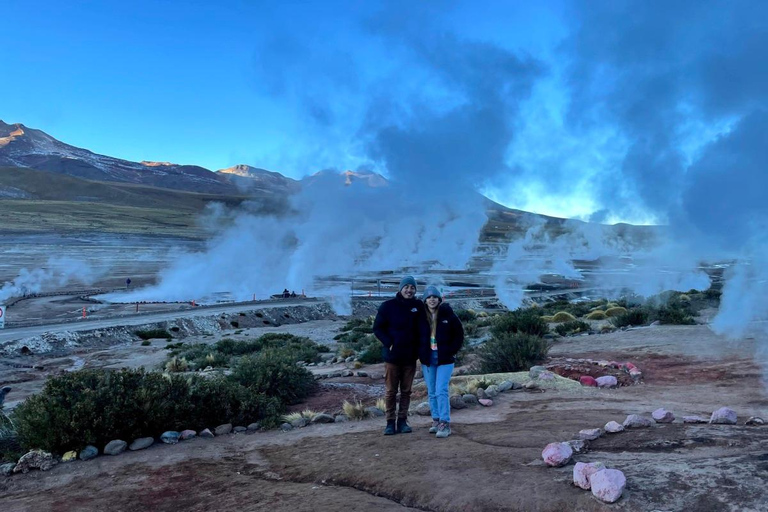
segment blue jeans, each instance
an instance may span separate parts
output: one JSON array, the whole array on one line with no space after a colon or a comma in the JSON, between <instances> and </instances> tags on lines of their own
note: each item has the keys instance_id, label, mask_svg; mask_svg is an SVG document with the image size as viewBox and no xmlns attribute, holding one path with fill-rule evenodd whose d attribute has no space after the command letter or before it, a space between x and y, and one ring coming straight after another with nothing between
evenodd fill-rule
<instances>
[{"instance_id":1,"label":"blue jeans","mask_svg":"<svg viewBox=\"0 0 768 512\"><path fill-rule=\"evenodd\" d=\"M429 402L432 418L444 422L450 422L450 411L449 388L450 379L454 368L454 364L446 364L444 365L422 365L422 370L425 382L427 386L429 397Z\"/></svg>"}]
</instances>

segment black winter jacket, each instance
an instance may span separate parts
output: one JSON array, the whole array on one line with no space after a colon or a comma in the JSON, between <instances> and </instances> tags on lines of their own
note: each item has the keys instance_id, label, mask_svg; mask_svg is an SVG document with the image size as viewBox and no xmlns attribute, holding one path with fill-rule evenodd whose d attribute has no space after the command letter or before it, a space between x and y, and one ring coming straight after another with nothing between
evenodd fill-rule
<instances>
[{"instance_id":1,"label":"black winter jacket","mask_svg":"<svg viewBox=\"0 0 768 512\"><path fill-rule=\"evenodd\" d=\"M463 325L448 303L441 303L438 308L436 328L436 340L438 348L438 365L450 364L454 364L456 355L462 347L464 339L464 334ZM429 313L425 305L423 321L426 325L426 333L422 335L419 353L419 359L423 365L429 365L431 358L430 338L431 334L428 317ZM420 331L424 333L424 328Z\"/></svg>"},{"instance_id":2,"label":"black winter jacket","mask_svg":"<svg viewBox=\"0 0 768 512\"><path fill-rule=\"evenodd\" d=\"M416 299L406 299L398 292L395 298L386 301L380 306L373 325L373 333L383 345L382 351L385 362L401 365L415 365L418 357L419 344L423 334L423 325L421 321L425 314L424 303Z\"/></svg>"}]
</instances>

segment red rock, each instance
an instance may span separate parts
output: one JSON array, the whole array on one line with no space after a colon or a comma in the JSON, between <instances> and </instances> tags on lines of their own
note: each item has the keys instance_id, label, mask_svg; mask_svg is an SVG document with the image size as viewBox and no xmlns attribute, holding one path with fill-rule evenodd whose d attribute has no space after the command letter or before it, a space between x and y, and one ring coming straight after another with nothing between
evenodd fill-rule
<instances>
[{"instance_id":1,"label":"red rock","mask_svg":"<svg viewBox=\"0 0 768 512\"><path fill-rule=\"evenodd\" d=\"M478 399L478 401L482 406L489 407L493 405L493 401L490 399Z\"/></svg>"},{"instance_id":2,"label":"red rock","mask_svg":"<svg viewBox=\"0 0 768 512\"><path fill-rule=\"evenodd\" d=\"M591 376L587 375L584 375L580 377L579 381L583 387L584 386L597 387L597 382L595 378Z\"/></svg>"},{"instance_id":3,"label":"red rock","mask_svg":"<svg viewBox=\"0 0 768 512\"><path fill-rule=\"evenodd\" d=\"M630 371L637 368L634 364L630 362L626 362L625 364L624 362L624 367L626 370Z\"/></svg>"},{"instance_id":4,"label":"red rock","mask_svg":"<svg viewBox=\"0 0 768 512\"><path fill-rule=\"evenodd\" d=\"M591 475L590 480L592 494L602 501L609 503L614 503L620 498L626 485L626 479L624 475L621 471L613 469L602 469Z\"/></svg>"},{"instance_id":5,"label":"red rock","mask_svg":"<svg viewBox=\"0 0 768 512\"><path fill-rule=\"evenodd\" d=\"M567 464L570 460L573 454L573 451L571 447L568 443L557 442L551 443L546 446L542 453L542 458L547 465L551 467L559 467Z\"/></svg>"}]
</instances>

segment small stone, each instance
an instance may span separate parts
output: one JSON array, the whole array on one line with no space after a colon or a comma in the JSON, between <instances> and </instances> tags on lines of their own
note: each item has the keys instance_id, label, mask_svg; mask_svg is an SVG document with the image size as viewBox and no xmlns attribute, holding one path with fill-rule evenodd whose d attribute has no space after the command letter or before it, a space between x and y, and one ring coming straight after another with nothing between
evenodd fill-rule
<instances>
[{"instance_id":1,"label":"small stone","mask_svg":"<svg viewBox=\"0 0 768 512\"><path fill-rule=\"evenodd\" d=\"M281 426L281 430L284 431L289 431L293 430L293 426L289 423L283 423Z\"/></svg>"},{"instance_id":2,"label":"small stone","mask_svg":"<svg viewBox=\"0 0 768 512\"><path fill-rule=\"evenodd\" d=\"M184 441L187 440L194 438L197 436L197 432L193 430L189 429L184 429L186 430L181 431L179 436L180 440Z\"/></svg>"},{"instance_id":3,"label":"small stone","mask_svg":"<svg viewBox=\"0 0 768 512\"><path fill-rule=\"evenodd\" d=\"M252 432L258 431L261 428L260 423L256 422L249 424L247 428L247 431Z\"/></svg>"},{"instance_id":4,"label":"small stone","mask_svg":"<svg viewBox=\"0 0 768 512\"><path fill-rule=\"evenodd\" d=\"M527 381L524 385L523 383L523 388L529 390L534 390L539 389L539 385L536 382L532 381Z\"/></svg>"},{"instance_id":5,"label":"small stone","mask_svg":"<svg viewBox=\"0 0 768 512\"><path fill-rule=\"evenodd\" d=\"M642 378L642 372L637 369L633 369L629 371L629 375L634 379L632 380L638 380Z\"/></svg>"},{"instance_id":6,"label":"small stone","mask_svg":"<svg viewBox=\"0 0 768 512\"><path fill-rule=\"evenodd\" d=\"M723 407L713 412L709 422L712 424L737 424L737 415L735 411L727 407Z\"/></svg>"},{"instance_id":7,"label":"small stone","mask_svg":"<svg viewBox=\"0 0 768 512\"><path fill-rule=\"evenodd\" d=\"M59 462L51 453L40 450L32 450L21 457L13 469L14 474L20 472L26 474L31 469L39 469L43 471L49 470Z\"/></svg>"},{"instance_id":8,"label":"small stone","mask_svg":"<svg viewBox=\"0 0 768 512\"><path fill-rule=\"evenodd\" d=\"M334 421L336 423L340 423L347 422L349 421L349 417L345 414L339 414L335 416Z\"/></svg>"},{"instance_id":9,"label":"small stone","mask_svg":"<svg viewBox=\"0 0 768 512\"><path fill-rule=\"evenodd\" d=\"M604 430L608 433L616 433L621 432L625 430L624 426L615 421L610 421L604 426Z\"/></svg>"},{"instance_id":10,"label":"small stone","mask_svg":"<svg viewBox=\"0 0 768 512\"><path fill-rule=\"evenodd\" d=\"M226 423L228 424L224 424L217 426L214 430L214 434L217 436L225 435L230 433L231 432L233 427L231 423Z\"/></svg>"},{"instance_id":11,"label":"small stone","mask_svg":"<svg viewBox=\"0 0 768 512\"><path fill-rule=\"evenodd\" d=\"M745 421L745 425L763 425L765 422L762 418L754 416L752 416Z\"/></svg>"},{"instance_id":12,"label":"small stone","mask_svg":"<svg viewBox=\"0 0 768 512\"><path fill-rule=\"evenodd\" d=\"M215 369L211 366L206 366L203 372L210 372L214 370Z\"/></svg>"},{"instance_id":13,"label":"small stone","mask_svg":"<svg viewBox=\"0 0 768 512\"><path fill-rule=\"evenodd\" d=\"M342 377L342 372L340 371L335 371L337 372L332 372L328 374L327 373L327 378L338 378Z\"/></svg>"},{"instance_id":14,"label":"small stone","mask_svg":"<svg viewBox=\"0 0 768 512\"><path fill-rule=\"evenodd\" d=\"M607 361L605 360L601 360L596 362L596 364L601 367L607 367L611 364Z\"/></svg>"},{"instance_id":15,"label":"small stone","mask_svg":"<svg viewBox=\"0 0 768 512\"><path fill-rule=\"evenodd\" d=\"M475 394L465 394L463 396L462 394L462 399L468 406L473 405L478 405L478 400Z\"/></svg>"},{"instance_id":16,"label":"small stone","mask_svg":"<svg viewBox=\"0 0 768 512\"><path fill-rule=\"evenodd\" d=\"M0 465L0 475L7 476L11 476L13 472L15 465L14 463L5 463L7 464Z\"/></svg>"},{"instance_id":17,"label":"small stone","mask_svg":"<svg viewBox=\"0 0 768 512\"><path fill-rule=\"evenodd\" d=\"M79 456L80 459L85 461L90 460L96 457L99 453L98 449L91 445L87 445L84 449L80 451Z\"/></svg>"},{"instance_id":18,"label":"small stone","mask_svg":"<svg viewBox=\"0 0 768 512\"><path fill-rule=\"evenodd\" d=\"M368 377L368 373L365 371L357 371L356 374L359 377Z\"/></svg>"},{"instance_id":19,"label":"small stone","mask_svg":"<svg viewBox=\"0 0 768 512\"><path fill-rule=\"evenodd\" d=\"M586 490L590 490L591 486L591 482L590 481L593 474L602 469L605 469L605 465L601 462L585 463L581 462L577 462L574 467L573 472L573 483L579 487Z\"/></svg>"},{"instance_id":20,"label":"small stone","mask_svg":"<svg viewBox=\"0 0 768 512\"><path fill-rule=\"evenodd\" d=\"M490 385L485 389L485 393L486 397L491 399L496 397L500 393L498 389L498 386L494 385Z\"/></svg>"},{"instance_id":21,"label":"small stone","mask_svg":"<svg viewBox=\"0 0 768 512\"><path fill-rule=\"evenodd\" d=\"M652 426L652 422L651 419L636 414L628 415L623 424L624 428L643 428Z\"/></svg>"},{"instance_id":22,"label":"small stone","mask_svg":"<svg viewBox=\"0 0 768 512\"><path fill-rule=\"evenodd\" d=\"M593 474L590 479L591 489L593 495L600 500L604 502L611 503L616 502L621 496L626 485L626 479L624 475L621 471L613 469L602 469Z\"/></svg>"},{"instance_id":23,"label":"small stone","mask_svg":"<svg viewBox=\"0 0 768 512\"><path fill-rule=\"evenodd\" d=\"M477 398L480 399L486 399L487 397L485 390L486 389L480 388L478 388L475 394L476 394Z\"/></svg>"},{"instance_id":24,"label":"small stone","mask_svg":"<svg viewBox=\"0 0 768 512\"><path fill-rule=\"evenodd\" d=\"M300 417L290 422L291 426L295 428L301 428L305 427L309 424L309 420L308 419L304 417Z\"/></svg>"},{"instance_id":25,"label":"small stone","mask_svg":"<svg viewBox=\"0 0 768 512\"><path fill-rule=\"evenodd\" d=\"M596 382L599 388L614 388L618 386L618 381L616 377L608 375L610 376L603 376L596 378Z\"/></svg>"},{"instance_id":26,"label":"small stone","mask_svg":"<svg viewBox=\"0 0 768 512\"><path fill-rule=\"evenodd\" d=\"M523 385L522 384L517 382L514 382L513 381L511 390L518 390L523 389Z\"/></svg>"},{"instance_id":27,"label":"small stone","mask_svg":"<svg viewBox=\"0 0 768 512\"><path fill-rule=\"evenodd\" d=\"M207 428L200 432L199 437L207 439L213 438L214 436L214 434L210 431L211 430Z\"/></svg>"},{"instance_id":28,"label":"small stone","mask_svg":"<svg viewBox=\"0 0 768 512\"><path fill-rule=\"evenodd\" d=\"M431 410L428 402L421 402L416 406L415 410L416 414L423 416L431 416Z\"/></svg>"},{"instance_id":29,"label":"small stone","mask_svg":"<svg viewBox=\"0 0 768 512\"><path fill-rule=\"evenodd\" d=\"M506 380L498 384L498 391L500 392L504 392L508 391L512 389L514 384L512 381Z\"/></svg>"},{"instance_id":30,"label":"small stone","mask_svg":"<svg viewBox=\"0 0 768 512\"><path fill-rule=\"evenodd\" d=\"M136 439L129 445L128 449L131 451L135 451L147 448L153 444L154 444L154 438L150 437L140 438Z\"/></svg>"},{"instance_id":31,"label":"small stone","mask_svg":"<svg viewBox=\"0 0 768 512\"><path fill-rule=\"evenodd\" d=\"M579 438L591 441L597 439L602 436L602 432L598 427L593 429L584 429L579 432Z\"/></svg>"},{"instance_id":32,"label":"small stone","mask_svg":"<svg viewBox=\"0 0 768 512\"><path fill-rule=\"evenodd\" d=\"M566 442L576 454L584 453L588 450L589 442L583 439L579 439L575 440L571 440Z\"/></svg>"},{"instance_id":33,"label":"small stone","mask_svg":"<svg viewBox=\"0 0 768 512\"><path fill-rule=\"evenodd\" d=\"M684 423L693 424L698 424L709 423L709 420L703 417L699 416L685 416L683 417L683 421Z\"/></svg>"},{"instance_id":34,"label":"small stone","mask_svg":"<svg viewBox=\"0 0 768 512\"><path fill-rule=\"evenodd\" d=\"M247 428L244 426L236 426L233 428L233 432L237 434L240 433L246 432Z\"/></svg>"},{"instance_id":35,"label":"small stone","mask_svg":"<svg viewBox=\"0 0 768 512\"><path fill-rule=\"evenodd\" d=\"M414 379L423 379L423 372L419 371L416 371L415 376L414 374Z\"/></svg>"},{"instance_id":36,"label":"small stone","mask_svg":"<svg viewBox=\"0 0 768 512\"><path fill-rule=\"evenodd\" d=\"M479 404L485 407L489 407L493 405L493 400L489 399L478 399Z\"/></svg>"},{"instance_id":37,"label":"small stone","mask_svg":"<svg viewBox=\"0 0 768 512\"><path fill-rule=\"evenodd\" d=\"M675 421L675 416L672 412L667 410L663 408L656 409L658 410L653 411L652 416L654 420L658 423L671 423Z\"/></svg>"},{"instance_id":38,"label":"small stone","mask_svg":"<svg viewBox=\"0 0 768 512\"><path fill-rule=\"evenodd\" d=\"M596 379L593 377L588 375L584 375L580 377L579 381L582 386L593 387L597 387L598 385Z\"/></svg>"},{"instance_id":39,"label":"small stone","mask_svg":"<svg viewBox=\"0 0 768 512\"><path fill-rule=\"evenodd\" d=\"M532 379L537 379L540 375L542 373L548 370L543 366L534 366L529 369L529 378Z\"/></svg>"},{"instance_id":40,"label":"small stone","mask_svg":"<svg viewBox=\"0 0 768 512\"><path fill-rule=\"evenodd\" d=\"M77 452L73 450L74 451L69 451L63 454L62 458L62 462L69 462L73 461L77 459Z\"/></svg>"},{"instance_id":41,"label":"small stone","mask_svg":"<svg viewBox=\"0 0 768 512\"><path fill-rule=\"evenodd\" d=\"M312 418L311 423L333 423L334 421L334 417L328 414L322 413L316 415Z\"/></svg>"},{"instance_id":42,"label":"small stone","mask_svg":"<svg viewBox=\"0 0 768 512\"><path fill-rule=\"evenodd\" d=\"M450 397L449 401L450 403L450 407L453 409L463 409L467 407L469 407L468 406L460 395L455 395Z\"/></svg>"},{"instance_id":43,"label":"small stone","mask_svg":"<svg viewBox=\"0 0 768 512\"><path fill-rule=\"evenodd\" d=\"M346 358L345 358L344 362L346 363L350 363L354 361L354 356L350 356Z\"/></svg>"},{"instance_id":44,"label":"small stone","mask_svg":"<svg viewBox=\"0 0 768 512\"><path fill-rule=\"evenodd\" d=\"M371 406L366 408L370 416L375 417L381 417L385 415L385 412L381 410L374 406Z\"/></svg>"},{"instance_id":45,"label":"small stone","mask_svg":"<svg viewBox=\"0 0 768 512\"><path fill-rule=\"evenodd\" d=\"M547 465L551 467L560 467L566 465L570 460L573 454L573 450L568 443L556 442L547 445L542 452L542 458Z\"/></svg>"},{"instance_id":46,"label":"small stone","mask_svg":"<svg viewBox=\"0 0 768 512\"><path fill-rule=\"evenodd\" d=\"M344 370L340 373L343 374L340 376L345 377L351 377L355 374L350 370Z\"/></svg>"},{"instance_id":47,"label":"small stone","mask_svg":"<svg viewBox=\"0 0 768 512\"><path fill-rule=\"evenodd\" d=\"M118 455L122 453L126 450L127 446L127 442L120 440L113 440L108 443L105 447L103 451L104 455Z\"/></svg>"},{"instance_id":48,"label":"small stone","mask_svg":"<svg viewBox=\"0 0 768 512\"><path fill-rule=\"evenodd\" d=\"M160 439L163 443L168 444L178 444L180 435L178 431L167 431L161 434Z\"/></svg>"}]
</instances>

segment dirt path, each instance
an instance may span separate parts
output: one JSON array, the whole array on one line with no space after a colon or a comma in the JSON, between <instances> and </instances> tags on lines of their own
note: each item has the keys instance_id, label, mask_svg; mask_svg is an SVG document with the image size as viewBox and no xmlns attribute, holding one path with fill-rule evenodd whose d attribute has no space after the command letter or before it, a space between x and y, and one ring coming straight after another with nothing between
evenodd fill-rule
<instances>
[{"instance_id":1,"label":"dirt path","mask_svg":"<svg viewBox=\"0 0 768 512\"><path fill-rule=\"evenodd\" d=\"M743 422L750 415L768 416L768 396L761 382L763 371L750 358L763 339L746 340L723 351L724 341L703 326L667 327L567 339L552 350L559 357L613 357L637 361L644 372L645 384L612 390L584 389L535 393L504 393L493 406L453 412L453 436L441 441L426 433L428 418L413 417L414 434L381 437L382 421L372 420L342 424L316 425L286 433L276 431L185 442L175 446L156 445L144 451L59 465L52 470L0 480L0 510L268 510L272 511L321 510L538 511L672 511L765 510L768 496L768 427L744 427ZM628 413L648 414L662 405L678 415L705 415L724 405L739 412L739 426L669 424L607 436L592 443L589 453L575 456L575 461L601 461L626 473L628 484L622 501L608 507L570 484L573 465L557 469L544 467L539 454L546 443L571 439L583 428L600 427L612 419L621 422Z\"/></svg>"}]
</instances>

